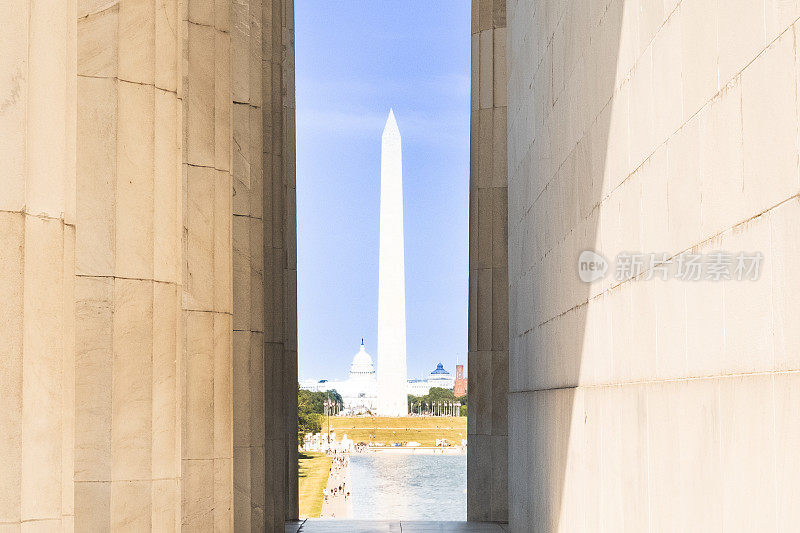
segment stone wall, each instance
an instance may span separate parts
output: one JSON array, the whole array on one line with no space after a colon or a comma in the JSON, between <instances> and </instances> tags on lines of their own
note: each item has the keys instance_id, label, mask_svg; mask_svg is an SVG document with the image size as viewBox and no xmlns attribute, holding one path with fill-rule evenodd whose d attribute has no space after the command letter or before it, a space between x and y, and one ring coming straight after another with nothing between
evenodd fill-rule
<instances>
[{"instance_id":1,"label":"stone wall","mask_svg":"<svg viewBox=\"0 0 800 533\"><path fill-rule=\"evenodd\" d=\"M797 2L678 0L655 2L628 0L534 2L521 0L508 2L508 100L510 371L509 413L510 521L512 531L633 530L729 529L758 530L792 529L799 510L790 503L798 491L800 423L793 413L800 385L796 299L800 294L800 282L791 275L800 263L798 247L798 58L796 44L800 6ZM619 252L663 253L762 252L765 259L759 281L685 281L636 278L582 284L577 275L578 254L587 249L597 250L613 262Z\"/></svg>"},{"instance_id":2,"label":"stone wall","mask_svg":"<svg viewBox=\"0 0 800 533\"><path fill-rule=\"evenodd\" d=\"M507 414L508 370L508 262L506 135L506 0L472 0L472 63L469 261L469 361L468 386L470 397L468 425L468 519L478 521L506 521L508 513L507 501L508 437Z\"/></svg>"}]
</instances>

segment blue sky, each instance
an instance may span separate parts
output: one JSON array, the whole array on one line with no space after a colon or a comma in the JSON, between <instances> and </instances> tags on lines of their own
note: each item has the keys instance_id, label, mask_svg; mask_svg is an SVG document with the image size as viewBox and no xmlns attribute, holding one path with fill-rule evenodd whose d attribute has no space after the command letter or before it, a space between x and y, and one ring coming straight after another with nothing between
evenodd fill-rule
<instances>
[{"instance_id":1,"label":"blue sky","mask_svg":"<svg viewBox=\"0 0 800 533\"><path fill-rule=\"evenodd\" d=\"M470 2L463 0L414 1L406 0L295 0L298 251L299 378L343 378L363 336L368 350L376 358L380 165L380 137L390 107L394 108L403 141L408 376L423 377L441 360L452 373L456 358L465 363L467 355L469 127L470 57Z\"/></svg>"}]
</instances>

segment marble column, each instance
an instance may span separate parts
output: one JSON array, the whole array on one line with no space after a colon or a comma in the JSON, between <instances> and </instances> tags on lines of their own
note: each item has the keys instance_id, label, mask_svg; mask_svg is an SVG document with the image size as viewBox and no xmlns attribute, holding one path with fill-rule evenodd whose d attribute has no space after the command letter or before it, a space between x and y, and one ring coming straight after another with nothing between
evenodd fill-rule
<instances>
[{"instance_id":1,"label":"marble column","mask_svg":"<svg viewBox=\"0 0 800 533\"><path fill-rule=\"evenodd\" d=\"M293 0L264 0L262 9L263 33L262 47L263 61L263 194L264 320L265 432L265 531L283 531L284 520L296 518L298 513L297 463L297 287L295 185L294 39Z\"/></svg>"},{"instance_id":2,"label":"marble column","mask_svg":"<svg viewBox=\"0 0 800 533\"><path fill-rule=\"evenodd\" d=\"M183 120L183 268L182 318L184 333L184 360L182 380L182 527L190 531L230 531L233 527L232 272L232 125L230 23L231 5L229 0L189 0L183 3L182 23L183 35Z\"/></svg>"},{"instance_id":3,"label":"marble column","mask_svg":"<svg viewBox=\"0 0 800 533\"><path fill-rule=\"evenodd\" d=\"M468 435L470 451L468 458L468 519L478 521L506 521L508 516L507 477L508 432L507 415L509 374L508 365L508 198L506 152L506 122L507 118L505 53L506 43L505 0L472 0L472 66L469 289L469 403Z\"/></svg>"},{"instance_id":4,"label":"marble column","mask_svg":"<svg viewBox=\"0 0 800 533\"><path fill-rule=\"evenodd\" d=\"M76 348L75 527L77 531L140 530L175 530L179 527L180 475L180 377L181 362L180 311L181 279L181 210L180 182L181 124L178 21L179 0L97 2L92 0L78 0L78 114L77 137Z\"/></svg>"},{"instance_id":5,"label":"marble column","mask_svg":"<svg viewBox=\"0 0 800 533\"><path fill-rule=\"evenodd\" d=\"M75 1L26 1L4 2L0 66L0 158L4 166L0 179L0 296L5 311L0 315L0 464L0 529L18 530L32 523L47 531L71 530L73 522L72 474L72 443L74 432L74 325L75 159Z\"/></svg>"},{"instance_id":6,"label":"marble column","mask_svg":"<svg viewBox=\"0 0 800 533\"><path fill-rule=\"evenodd\" d=\"M234 531L264 531L265 472L264 467L264 378L263 229L263 183L262 150L263 128L262 84L272 80L262 80L262 0L236 0L231 4L231 55L233 116L233 216L232 221L233 243L233 385Z\"/></svg>"}]
</instances>

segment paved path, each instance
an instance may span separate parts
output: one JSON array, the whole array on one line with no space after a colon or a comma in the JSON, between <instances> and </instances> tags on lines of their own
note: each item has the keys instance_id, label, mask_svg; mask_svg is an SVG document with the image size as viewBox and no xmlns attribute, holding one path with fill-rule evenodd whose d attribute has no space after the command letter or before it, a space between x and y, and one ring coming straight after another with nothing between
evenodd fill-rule
<instances>
[{"instance_id":1,"label":"paved path","mask_svg":"<svg viewBox=\"0 0 800 533\"><path fill-rule=\"evenodd\" d=\"M411 533L431 532L448 533L503 533L508 531L507 525L503 524L469 522L407 521L332 520L318 519L310 519L303 522L294 522L286 524L286 533L392 533L396 532Z\"/></svg>"},{"instance_id":2,"label":"paved path","mask_svg":"<svg viewBox=\"0 0 800 533\"><path fill-rule=\"evenodd\" d=\"M324 501L321 512L321 518L331 518L344 519L353 517L352 501L352 497L346 497L347 492L351 491L350 480L349 455L342 455L334 457L331 470L326 487L326 492L328 495Z\"/></svg>"}]
</instances>

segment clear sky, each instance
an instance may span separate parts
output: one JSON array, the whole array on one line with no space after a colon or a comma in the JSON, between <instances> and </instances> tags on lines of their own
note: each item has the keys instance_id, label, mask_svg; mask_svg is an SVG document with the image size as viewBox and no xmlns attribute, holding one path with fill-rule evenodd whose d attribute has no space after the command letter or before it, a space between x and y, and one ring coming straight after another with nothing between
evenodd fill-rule
<instances>
[{"instance_id":1,"label":"clear sky","mask_svg":"<svg viewBox=\"0 0 800 533\"><path fill-rule=\"evenodd\" d=\"M464 364L467 357L469 130L470 57L470 2L466 0L295 0L298 249L299 378L346 378L350 362L364 336L367 350L377 359L378 255L381 133L390 108L394 109L403 143L404 208L408 378L426 376L440 360L452 373L457 358Z\"/></svg>"}]
</instances>

